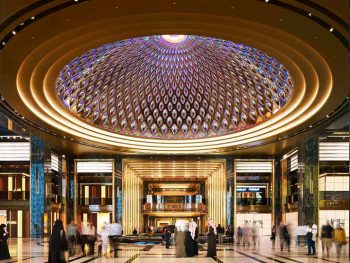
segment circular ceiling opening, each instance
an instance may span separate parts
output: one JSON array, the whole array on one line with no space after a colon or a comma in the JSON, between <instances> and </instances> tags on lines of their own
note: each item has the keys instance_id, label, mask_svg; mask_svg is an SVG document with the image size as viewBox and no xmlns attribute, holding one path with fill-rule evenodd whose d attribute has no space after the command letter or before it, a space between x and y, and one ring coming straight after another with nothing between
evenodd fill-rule
<instances>
[{"instance_id":1,"label":"circular ceiling opening","mask_svg":"<svg viewBox=\"0 0 350 263\"><path fill-rule=\"evenodd\" d=\"M247 129L257 125L272 117L288 102L293 92L293 81L287 69L274 58L254 48L241 44L214 38L190 35L153 35L128 39L104 45L90 50L69 62L61 71L56 82L56 93L59 99L72 114L89 124L116 133L144 138L177 139L201 138L225 135Z\"/></svg>"}]
</instances>

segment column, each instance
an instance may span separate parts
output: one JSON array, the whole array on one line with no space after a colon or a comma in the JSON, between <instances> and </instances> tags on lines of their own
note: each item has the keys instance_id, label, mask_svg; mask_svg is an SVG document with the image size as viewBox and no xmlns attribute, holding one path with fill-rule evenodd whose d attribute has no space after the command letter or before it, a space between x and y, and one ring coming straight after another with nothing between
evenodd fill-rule
<instances>
[{"instance_id":1,"label":"column","mask_svg":"<svg viewBox=\"0 0 350 263\"><path fill-rule=\"evenodd\" d=\"M313 137L303 142L298 148L299 149L298 154L298 180L299 188L298 211L298 225L314 224L313 223L317 224L318 220L318 154L318 137Z\"/></svg>"},{"instance_id":2,"label":"column","mask_svg":"<svg viewBox=\"0 0 350 263\"><path fill-rule=\"evenodd\" d=\"M37 237L43 237L43 231L44 219L43 221L44 213L44 206L45 202L44 197L45 188L44 165L45 150L45 146L44 142L35 136L31 136L31 152L30 175L31 175L30 180L30 234L32 238Z\"/></svg>"}]
</instances>

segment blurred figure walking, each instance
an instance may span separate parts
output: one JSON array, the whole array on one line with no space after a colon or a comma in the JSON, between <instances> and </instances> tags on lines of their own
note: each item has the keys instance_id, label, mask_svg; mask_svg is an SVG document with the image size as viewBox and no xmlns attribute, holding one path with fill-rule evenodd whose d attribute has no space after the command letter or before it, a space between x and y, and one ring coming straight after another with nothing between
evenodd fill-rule
<instances>
[{"instance_id":1,"label":"blurred figure walking","mask_svg":"<svg viewBox=\"0 0 350 263\"><path fill-rule=\"evenodd\" d=\"M327 258L329 257L331 248L332 246L332 240L334 236L334 230L330 223L328 219L325 226L324 224L321 229L322 248L322 253L324 257L325 251L326 249L327 254Z\"/></svg>"},{"instance_id":2,"label":"blurred figure walking","mask_svg":"<svg viewBox=\"0 0 350 263\"><path fill-rule=\"evenodd\" d=\"M217 232L218 238L218 242L219 244L223 244L223 240L224 228L220 225L222 224L218 224L218 226L216 230Z\"/></svg>"},{"instance_id":3,"label":"blurred figure walking","mask_svg":"<svg viewBox=\"0 0 350 263\"><path fill-rule=\"evenodd\" d=\"M242 227L238 226L237 231L237 244L241 245L242 243L243 231Z\"/></svg>"},{"instance_id":4,"label":"blurred figure walking","mask_svg":"<svg viewBox=\"0 0 350 263\"><path fill-rule=\"evenodd\" d=\"M68 242L68 246L69 256L72 256L76 254L76 250L77 234L77 227L74 222L73 219L69 225L68 223L67 230Z\"/></svg>"},{"instance_id":5,"label":"blurred figure walking","mask_svg":"<svg viewBox=\"0 0 350 263\"><path fill-rule=\"evenodd\" d=\"M276 235L276 228L277 227L273 226L271 231L271 235L270 239L272 242L272 249L275 249Z\"/></svg>"},{"instance_id":6,"label":"blurred figure walking","mask_svg":"<svg viewBox=\"0 0 350 263\"><path fill-rule=\"evenodd\" d=\"M284 248L284 244L288 245L287 246L287 250L290 251L290 234L289 234L287 226L282 223L281 222L279 231L280 245L281 250L282 252Z\"/></svg>"},{"instance_id":7,"label":"blurred figure walking","mask_svg":"<svg viewBox=\"0 0 350 263\"><path fill-rule=\"evenodd\" d=\"M248 245L246 246L250 246L250 242L249 240L251 232L250 227L248 224L248 221L245 221L245 224L243 226L243 246Z\"/></svg>"},{"instance_id":8,"label":"blurred figure walking","mask_svg":"<svg viewBox=\"0 0 350 263\"><path fill-rule=\"evenodd\" d=\"M338 259L341 255L342 246L346 244L347 244L345 231L338 223L337 227L334 232L334 240L336 247L336 251Z\"/></svg>"},{"instance_id":9,"label":"blurred figure walking","mask_svg":"<svg viewBox=\"0 0 350 263\"><path fill-rule=\"evenodd\" d=\"M257 225L256 222L253 222L253 225L251 229L252 239L253 244L254 246L258 245L259 247L259 230Z\"/></svg>"}]
</instances>

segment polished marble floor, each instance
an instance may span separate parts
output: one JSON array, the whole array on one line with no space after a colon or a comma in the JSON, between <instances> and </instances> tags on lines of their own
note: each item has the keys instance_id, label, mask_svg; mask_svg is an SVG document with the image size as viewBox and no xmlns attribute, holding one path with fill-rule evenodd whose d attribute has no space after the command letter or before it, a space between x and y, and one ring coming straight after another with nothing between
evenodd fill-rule
<instances>
[{"instance_id":1,"label":"polished marble floor","mask_svg":"<svg viewBox=\"0 0 350 263\"><path fill-rule=\"evenodd\" d=\"M306 256L307 247L300 247L292 244L290 252L286 251L281 252L278 248L278 243L276 243L276 249L272 249L272 244L268 237L261 237L259 246L244 247L230 244L218 245L218 255L217 262L221 262L225 263L232 262L244 262L248 263L253 262L268 263L272 262L287 263L298 262L296 263L311 262L349 262L349 254L348 245L343 246L343 255L338 259L335 254L335 248L333 244L330 258L323 258L322 255L321 245L319 240L317 246L317 256ZM118 257L114 259L114 252L109 250L106 257L98 258L97 255L85 257L80 254L70 258L70 262L80 263L91 262L106 262L129 263L133 262L152 263L170 263L195 262L204 263L215 262L215 260L205 257L206 253L206 245L201 245L200 248L199 256L192 258L175 258L175 248L166 249L160 244L154 245L140 244L142 245L128 244L121 244L118 253ZM11 263L18 262L47 262L48 246L47 240L37 239L8 239L9 247L12 260L0 260L0 263L11 262Z\"/></svg>"}]
</instances>

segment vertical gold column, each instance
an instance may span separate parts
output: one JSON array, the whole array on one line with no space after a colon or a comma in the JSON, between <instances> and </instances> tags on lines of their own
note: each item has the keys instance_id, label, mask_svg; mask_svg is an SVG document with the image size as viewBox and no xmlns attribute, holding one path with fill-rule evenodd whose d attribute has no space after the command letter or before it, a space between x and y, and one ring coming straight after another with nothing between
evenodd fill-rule
<instances>
[{"instance_id":1,"label":"vertical gold column","mask_svg":"<svg viewBox=\"0 0 350 263\"><path fill-rule=\"evenodd\" d=\"M115 160L113 160L112 165L112 220L114 223L116 219L115 216L115 206L116 208L115 199L116 199L115 196L115 189L116 191L115 186Z\"/></svg>"},{"instance_id":2,"label":"vertical gold column","mask_svg":"<svg viewBox=\"0 0 350 263\"><path fill-rule=\"evenodd\" d=\"M275 212L275 198L276 200L275 193L275 162L276 161L272 160L272 226L276 226L275 222L276 217Z\"/></svg>"},{"instance_id":3,"label":"vertical gold column","mask_svg":"<svg viewBox=\"0 0 350 263\"><path fill-rule=\"evenodd\" d=\"M233 197L234 195L233 202L233 223L234 229L237 229L237 202L236 185L236 160L234 160L233 167Z\"/></svg>"},{"instance_id":4,"label":"vertical gold column","mask_svg":"<svg viewBox=\"0 0 350 263\"><path fill-rule=\"evenodd\" d=\"M208 206L208 217L212 219L216 225L217 224L226 225L226 173L225 164L224 162L215 170L214 170L207 180Z\"/></svg>"},{"instance_id":5,"label":"vertical gold column","mask_svg":"<svg viewBox=\"0 0 350 263\"><path fill-rule=\"evenodd\" d=\"M138 176L133 170L129 168L125 160L123 163L123 173L122 177L123 193L123 214L122 218L123 226L123 230L125 234L131 234L134 228L140 229L141 213L141 190L142 180Z\"/></svg>"},{"instance_id":6,"label":"vertical gold column","mask_svg":"<svg viewBox=\"0 0 350 263\"><path fill-rule=\"evenodd\" d=\"M74 193L73 210L73 214L74 212L73 219L74 217L74 222L77 223L77 202L79 197L78 194L78 188L77 171L77 163L75 159L74 161Z\"/></svg>"}]
</instances>

